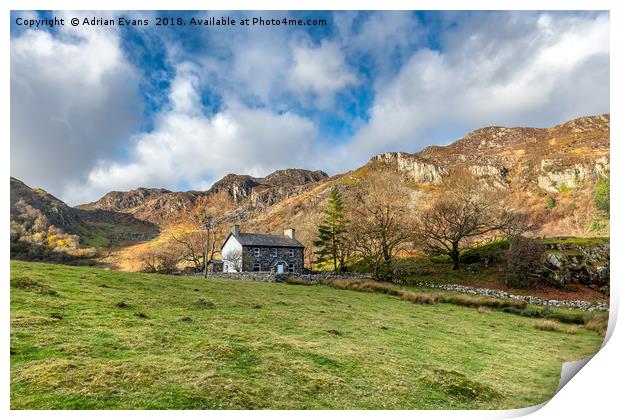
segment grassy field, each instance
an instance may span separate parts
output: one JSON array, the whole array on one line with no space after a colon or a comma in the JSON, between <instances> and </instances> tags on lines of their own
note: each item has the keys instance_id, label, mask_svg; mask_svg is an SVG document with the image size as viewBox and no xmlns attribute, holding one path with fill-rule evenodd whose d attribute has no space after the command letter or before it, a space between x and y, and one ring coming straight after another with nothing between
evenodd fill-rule
<instances>
[{"instance_id":1,"label":"grassy field","mask_svg":"<svg viewBox=\"0 0 620 420\"><path fill-rule=\"evenodd\" d=\"M13 261L11 265L11 408L16 409L137 409L288 408L379 409L518 408L540 403L551 397L558 383L562 361L578 359L598 351L603 339L595 332L572 326L554 332L533 328L537 320L495 311L484 311L448 304L424 305L403 301L393 296L324 287L125 273L96 269Z\"/></svg>"}]
</instances>

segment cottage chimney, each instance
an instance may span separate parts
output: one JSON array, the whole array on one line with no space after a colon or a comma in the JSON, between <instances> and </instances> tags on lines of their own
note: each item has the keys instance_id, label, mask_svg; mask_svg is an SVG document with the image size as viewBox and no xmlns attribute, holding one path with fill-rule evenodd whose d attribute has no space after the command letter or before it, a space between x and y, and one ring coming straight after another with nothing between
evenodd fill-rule
<instances>
[{"instance_id":1,"label":"cottage chimney","mask_svg":"<svg viewBox=\"0 0 620 420\"><path fill-rule=\"evenodd\" d=\"M238 225L234 225L231 230L231 233L235 236L239 236L240 232L240 226Z\"/></svg>"},{"instance_id":2,"label":"cottage chimney","mask_svg":"<svg viewBox=\"0 0 620 420\"><path fill-rule=\"evenodd\" d=\"M288 229L284 229L283 234L288 237L292 239L295 239L295 229L291 228L286 228Z\"/></svg>"}]
</instances>

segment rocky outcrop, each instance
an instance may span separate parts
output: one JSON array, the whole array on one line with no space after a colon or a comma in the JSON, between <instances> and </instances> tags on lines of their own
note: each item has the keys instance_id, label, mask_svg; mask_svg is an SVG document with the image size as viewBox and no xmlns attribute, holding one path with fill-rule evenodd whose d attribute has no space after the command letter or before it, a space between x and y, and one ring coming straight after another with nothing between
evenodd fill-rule
<instances>
[{"instance_id":1,"label":"rocky outcrop","mask_svg":"<svg viewBox=\"0 0 620 420\"><path fill-rule=\"evenodd\" d=\"M272 205L292 195L299 193L301 187L321 181L329 177L324 171L313 171L301 169L286 169L276 171L263 178L258 178L245 175L241 175L229 174L214 184L209 191L211 193L226 193L232 197L234 201L238 203L248 199L252 207L256 207L260 208Z\"/></svg>"},{"instance_id":2,"label":"rocky outcrop","mask_svg":"<svg viewBox=\"0 0 620 420\"><path fill-rule=\"evenodd\" d=\"M609 161L608 157L604 156L590 162L583 162L571 163L561 159L542 159L540 165L540 173L537 184L541 188L547 191L553 192L557 192L564 188L574 189L579 187L583 182L590 181L595 181L600 176L609 176Z\"/></svg>"},{"instance_id":3,"label":"rocky outcrop","mask_svg":"<svg viewBox=\"0 0 620 420\"><path fill-rule=\"evenodd\" d=\"M444 176L448 174L447 170L437 165L411 154L402 152L391 152L378 155L371 158L371 162L379 162L393 166L409 180L416 183L426 183L437 184L441 182Z\"/></svg>"},{"instance_id":4,"label":"rocky outcrop","mask_svg":"<svg viewBox=\"0 0 620 420\"><path fill-rule=\"evenodd\" d=\"M608 241L597 241L590 244L570 243L553 243L547 245L546 262L547 277L554 283L560 286L565 286L571 284L581 284L597 290L605 294L609 294L610 278L610 246Z\"/></svg>"},{"instance_id":5,"label":"rocky outcrop","mask_svg":"<svg viewBox=\"0 0 620 420\"><path fill-rule=\"evenodd\" d=\"M132 190L123 192L119 191L113 191L106 194L100 199L98 201L82 205L77 206L77 208L86 209L99 209L115 211L121 211L133 208L141 205L153 198L172 192L166 189L156 188L139 188Z\"/></svg>"},{"instance_id":6,"label":"rocky outcrop","mask_svg":"<svg viewBox=\"0 0 620 420\"><path fill-rule=\"evenodd\" d=\"M237 202L244 198L246 198L250 196L252 189L260 185L260 184L256 178L246 175L229 174L212 185L208 192L217 193L221 193L223 192L228 194Z\"/></svg>"},{"instance_id":7,"label":"rocky outcrop","mask_svg":"<svg viewBox=\"0 0 620 420\"><path fill-rule=\"evenodd\" d=\"M106 210L131 214L140 219L156 223L177 219L182 213L190 211L210 196L217 194L224 194L232 199L237 206L247 206L261 209L272 205L302 191L304 187L328 178L325 172L300 169L287 169L275 171L263 178L259 178L246 175L229 174L218 181L207 191L197 191L175 192L165 189L140 188L124 192L115 191L108 193L96 202L78 206L81 210Z\"/></svg>"},{"instance_id":8,"label":"rocky outcrop","mask_svg":"<svg viewBox=\"0 0 620 420\"><path fill-rule=\"evenodd\" d=\"M278 186L283 187L304 185L321 181L328 178L328 174L320 170L312 171L301 169L285 169L274 172L259 180L263 183L272 186Z\"/></svg>"}]
</instances>

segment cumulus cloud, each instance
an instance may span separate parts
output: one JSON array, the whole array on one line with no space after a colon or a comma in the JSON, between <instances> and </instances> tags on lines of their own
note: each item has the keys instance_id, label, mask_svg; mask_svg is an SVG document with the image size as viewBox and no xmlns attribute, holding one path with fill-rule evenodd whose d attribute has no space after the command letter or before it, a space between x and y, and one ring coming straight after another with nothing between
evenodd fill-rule
<instances>
[{"instance_id":1,"label":"cumulus cloud","mask_svg":"<svg viewBox=\"0 0 620 420\"><path fill-rule=\"evenodd\" d=\"M60 194L65 183L84 177L97 160L115 154L130 134L138 129L142 115L142 104L139 90L140 74L125 58L116 32L84 31L80 34L59 33L56 37L45 31L28 30L11 40L11 174L32 185L43 186L55 194Z\"/></svg>"},{"instance_id":2,"label":"cumulus cloud","mask_svg":"<svg viewBox=\"0 0 620 420\"><path fill-rule=\"evenodd\" d=\"M413 54L394 78L376 93L369 123L360 130L346 147L360 163L371 154L393 149L415 151L426 145L454 140L455 133L462 135L471 130L488 125L546 126L586 114L609 112L609 15L585 16L517 13L475 15L456 30L447 31L443 40L444 47L442 51L422 49Z\"/></svg>"},{"instance_id":3,"label":"cumulus cloud","mask_svg":"<svg viewBox=\"0 0 620 420\"><path fill-rule=\"evenodd\" d=\"M194 66L180 63L170 89L170 108L158 116L153 131L132 137L132 146L126 161L107 160L98 163L88 176L87 182L69 185L63 196L72 203L92 200L112 189L129 189L142 186L177 188L180 183L186 185L191 189L204 189L212 182L229 172L262 176L279 168L302 166L307 160L312 142L317 139L318 131L311 121L289 113L274 113L265 109L251 109L239 104L234 104L210 117L195 111L200 109L197 80Z\"/></svg>"},{"instance_id":4,"label":"cumulus cloud","mask_svg":"<svg viewBox=\"0 0 620 420\"><path fill-rule=\"evenodd\" d=\"M429 144L445 144L479 127L490 125L549 126L581 115L609 112L609 15L605 13L436 13L432 31L412 13L335 12L332 29L318 38L301 29L293 31L237 29L215 37L211 31L196 33L189 43L200 47L186 48L183 32L139 31L146 48L156 45L163 50L165 65L140 71L126 59L118 31L81 31L69 27L53 34L42 31L26 31L11 39L11 173L30 184L44 187L71 203L92 201L110 190L124 190L142 186L205 189L226 173L243 173L259 176L284 167L304 167L336 173L357 167L376 153L392 150L416 151ZM320 130L331 123L330 129L347 126L334 140ZM142 114L142 94L150 101L149 121ZM139 90L144 85L157 88Z\"/></svg>"},{"instance_id":5,"label":"cumulus cloud","mask_svg":"<svg viewBox=\"0 0 620 420\"><path fill-rule=\"evenodd\" d=\"M288 77L288 83L291 90L301 95L308 94L317 99L317 103L322 106L327 106L331 104L334 93L357 82L356 76L348 67L345 61L344 55L336 43L324 41L318 47L306 46L294 46L292 51L293 61Z\"/></svg>"}]
</instances>

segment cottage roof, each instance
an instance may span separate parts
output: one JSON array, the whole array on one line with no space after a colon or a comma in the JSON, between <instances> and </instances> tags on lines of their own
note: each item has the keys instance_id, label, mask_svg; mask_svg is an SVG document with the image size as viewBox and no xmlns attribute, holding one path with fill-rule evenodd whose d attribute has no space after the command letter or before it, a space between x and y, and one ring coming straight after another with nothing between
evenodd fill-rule
<instances>
[{"instance_id":1,"label":"cottage roof","mask_svg":"<svg viewBox=\"0 0 620 420\"><path fill-rule=\"evenodd\" d=\"M303 248L305 247L298 241L287 236L279 235L263 234L247 233L243 232L233 236L239 241L242 246L274 247Z\"/></svg>"}]
</instances>

